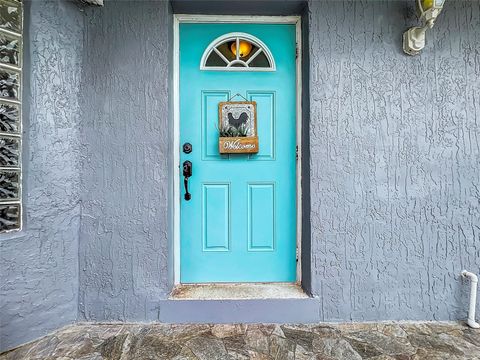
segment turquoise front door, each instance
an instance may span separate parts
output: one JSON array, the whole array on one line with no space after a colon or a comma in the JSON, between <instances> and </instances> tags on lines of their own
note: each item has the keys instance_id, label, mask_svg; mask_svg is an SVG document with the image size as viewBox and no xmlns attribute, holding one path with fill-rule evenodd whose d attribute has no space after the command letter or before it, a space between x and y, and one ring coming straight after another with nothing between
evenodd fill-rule
<instances>
[{"instance_id":1,"label":"turquoise front door","mask_svg":"<svg viewBox=\"0 0 480 360\"><path fill-rule=\"evenodd\" d=\"M180 150L180 283L240 282L296 282L296 30L294 24L204 24L180 24L179 38ZM241 94L231 100L242 101L242 97L256 102L259 150L258 154L240 154L220 155L218 148L218 105L237 94ZM186 200L182 165L189 160L192 165L192 174L188 179L188 188L191 198ZM191 152L183 150L186 143L191 144Z\"/></svg>"}]
</instances>

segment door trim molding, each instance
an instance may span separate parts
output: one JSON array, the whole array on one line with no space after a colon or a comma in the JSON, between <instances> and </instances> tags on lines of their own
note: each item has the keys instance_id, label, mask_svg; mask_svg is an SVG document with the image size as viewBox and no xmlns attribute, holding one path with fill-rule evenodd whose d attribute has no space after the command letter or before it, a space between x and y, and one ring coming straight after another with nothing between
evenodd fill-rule
<instances>
[{"instance_id":1,"label":"door trim molding","mask_svg":"<svg viewBox=\"0 0 480 360\"><path fill-rule=\"evenodd\" d=\"M301 284L302 277L301 268L302 254L301 250L302 236L302 190L301 186L302 178L302 58L302 49L301 16L258 16L214 15L180 14L174 14L173 25L173 150L173 220L173 275L174 285L180 284L180 205L181 198L180 185L180 110L179 87L179 27L180 23L255 23L278 24L294 24L296 28L296 46L297 50L296 65L296 140L297 151L296 172L296 212L297 216L296 223L297 230L296 249L297 254L296 283Z\"/></svg>"}]
</instances>

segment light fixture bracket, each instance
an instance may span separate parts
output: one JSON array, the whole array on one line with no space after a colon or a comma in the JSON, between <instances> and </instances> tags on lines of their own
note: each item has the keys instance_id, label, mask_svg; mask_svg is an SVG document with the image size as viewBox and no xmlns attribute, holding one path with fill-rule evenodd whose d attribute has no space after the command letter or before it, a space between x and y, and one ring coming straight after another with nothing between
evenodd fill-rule
<instances>
[{"instance_id":1,"label":"light fixture bracket","mask_svg":"<svg viewBox=\"0 0 480 360\"><path fill-rule=\"evenodd\" d=\"M421 50L425 47L425 37L426 31L428 27L426 26L424 27L413 27L406 31L403 35L403 49L406 54L413 56L419 54Z\"/></svg>"},{"instance_id":2,"label":"light fixture bracket","mask_svg":"<svg viewBox=\"0 0 480 360\"><path fill-rule=\"evenodd\" d=\"M403 35L403 49L406 54L413 56L419 54L425 46L426 32L428 29L433 27L436 19L442 10L445 0L416 0L417 8L419 15L421 21L425 21L425 25L422 27L413 27L407 30Z\"/></svg>"}]
</instances>

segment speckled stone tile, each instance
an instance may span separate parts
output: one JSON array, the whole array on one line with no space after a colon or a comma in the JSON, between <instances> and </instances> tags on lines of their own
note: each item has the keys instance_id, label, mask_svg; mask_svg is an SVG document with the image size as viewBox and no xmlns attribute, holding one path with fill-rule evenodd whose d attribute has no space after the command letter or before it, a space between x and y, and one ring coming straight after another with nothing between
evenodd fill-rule
<instances>
[{"instance_id":1,"label":"speckled stone tile","mask_svg":"<svg viewBox=\"0 0 480 360\"><path fill-rule=\"evenodd\" d=\"M300 325L244 324L190 325L142 324L81 324L64 328L55 333L0 355L0 360L27 359L40 359L123 360L136 359L208 360L239 359L272 360L431 360L449 359L480 360L480 331L471 329L460 323L353 323L351 324L322 324Z\"/></svg>"}]
</instances>

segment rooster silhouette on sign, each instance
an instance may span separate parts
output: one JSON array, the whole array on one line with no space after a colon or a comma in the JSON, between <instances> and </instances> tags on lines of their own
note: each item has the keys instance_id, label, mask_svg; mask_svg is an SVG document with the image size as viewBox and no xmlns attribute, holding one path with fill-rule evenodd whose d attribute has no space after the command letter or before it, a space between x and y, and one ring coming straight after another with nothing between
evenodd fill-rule
<instances>
[{"instance_id":1,"label":"rooster silhouette on sign","mask_svg":"<svg viewBox=\"0 0 480 360\"><path fill-rule=\"evenodd\" d=\"M248 115L246 112L242 112L238 118L234 118L232 114L233 113L228 113L228 116L229 124L237 129L242 125L246 123L248 119Z\"/></svg>"}]
</instances>

